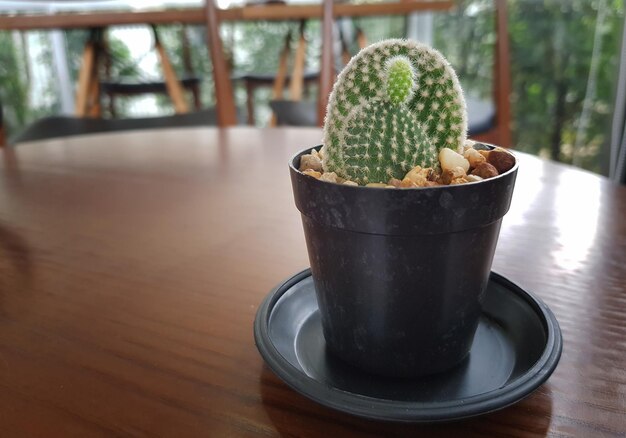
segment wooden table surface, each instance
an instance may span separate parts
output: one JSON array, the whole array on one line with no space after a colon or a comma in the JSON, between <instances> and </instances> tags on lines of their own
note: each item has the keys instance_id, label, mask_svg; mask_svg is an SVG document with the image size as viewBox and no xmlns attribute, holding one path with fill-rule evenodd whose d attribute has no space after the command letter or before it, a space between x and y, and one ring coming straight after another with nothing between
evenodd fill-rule
<instances>
[{"instance_id":1,"label":"wooden table surface","mask_svg":"<svg viewBox=\"0 0 626 438\"><path fill-rule=\"evenodd\" d=\"M560 364L548 382L523 401L505 410L462 422L429 426L384 423L359 419L323 407L292 391L265 366L253 342L252 322L261 300L278 282L308 265L300 219L292 198L287 161L298 149L318 143L322 133L316 129L258 130L250 127L227 130L203 128L97 135L26 144L0 152L0 437L140 436L472 436L624 436L626 428L626 189L592 174L523 155L512 208L504 220L493 268L540 297L552 308L563 330L564 348Z\"/></svg>"}]
</instances>

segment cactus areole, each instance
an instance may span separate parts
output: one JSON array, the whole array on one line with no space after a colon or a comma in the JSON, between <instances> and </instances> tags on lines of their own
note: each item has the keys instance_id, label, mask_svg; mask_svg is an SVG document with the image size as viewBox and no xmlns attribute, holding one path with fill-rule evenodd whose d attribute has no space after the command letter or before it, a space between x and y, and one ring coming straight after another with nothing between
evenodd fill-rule
<instances>
[{"instance_id":1,"label":"cactus areole","mask_svg":"<svg viewBox=\"0 0 626 438\"><path fill-rule=\"evenodd\" d=\"M409 170L416 166L439 168L438 152L445 147L461 152L466 138L467 120L465 101L457 76L448 62L438 51L415 41L394 39L380 42L365 48L354 57L339 75L330 97L324 127L324 143L326 152L323 163L324 171L333 172L342 177L363 184L387 181L391 178L401 178Z\"/></svg>"}]
</instances>

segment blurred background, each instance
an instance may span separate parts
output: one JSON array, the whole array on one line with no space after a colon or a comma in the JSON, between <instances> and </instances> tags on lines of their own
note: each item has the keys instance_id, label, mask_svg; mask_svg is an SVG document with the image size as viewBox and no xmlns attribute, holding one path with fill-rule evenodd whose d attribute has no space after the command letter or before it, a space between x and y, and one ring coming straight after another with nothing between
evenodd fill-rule
<instances>
[{"instance_id":1,"label":"blurred background","mask_svg":"<svg viewBox=\"0 0 626 438\"><path fill-rule=\"evenodd\" d=\"M514 148L600 173L607 173L608 146L617 81L624 16L624 0L508 0L507 11L511 81L511 126ZM0 99L3 108L5 128L8 138L42 116L74 113L74 96L87 30L20 31L0 30ZM412 37L433 45L448 58L456 70L467 93L486 98L491 96L493 84L494 3L490 0L456 0L453 9L390 17L350 18L352 28L362 29L369 42L391 37ZM220 30L234 78L239 71L274 74L286 34L291 29L295 45L300 24L287 22L232 22L222 23ZM200 100L204 107L214 103L212 72L204 25L158 25L159 36L177 73L190 72L201 79ZM115 61L111 66L113 76L147 81L161 76L157 55L153 49L154 37L149 26L114 26L107 31L109 49ZM88 2L68 1L0 1L0 14L95 10L138 10L160 7L199 7L202 0L160 1L103 1ZM117 118L172 114L175 110L166 95L148 95L135 97L117 97L111 109ZM304 30L308 44L306 48L306 70L316 71L320 56L320 21L309 20ZM268 126L271 115L269 107L271 88L255 89L254 125ZM234 81L237 106L246 106L246 91L242 82ZM218 0L220 9L236 5L236 0ZM315 96L315 84L309 95Z\"/></svg>"}]
</instances>

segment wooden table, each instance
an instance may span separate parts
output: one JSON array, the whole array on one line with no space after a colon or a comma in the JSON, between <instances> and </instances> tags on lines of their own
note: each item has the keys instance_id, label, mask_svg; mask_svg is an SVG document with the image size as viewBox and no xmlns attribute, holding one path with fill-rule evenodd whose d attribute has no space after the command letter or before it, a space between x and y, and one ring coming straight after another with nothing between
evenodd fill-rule
<instances>
[{"instance_id":1,"label":"wooden table","mask_svg":"<svg viewBox=\"0 0 626 438\"><path fill-rule=\"evenodd\" d=\"M317 144L322 135L318 129L263 130L202 128L99 135L26 144L0 152L0 437L100 436L397 436L620 436L626 431L626 189L592 174L523 155L514 200L503 226L493 268L542 298L554 310L564 334L562 361L548 382L525 400L500 412L462 422L430 426L390 424L359 419L322 407L289 389L264 364L253 342L252 323L260 302L275 284L308 265L299 215L293 203L286 161L301 147Z\"/></svg>"}]
</instances>

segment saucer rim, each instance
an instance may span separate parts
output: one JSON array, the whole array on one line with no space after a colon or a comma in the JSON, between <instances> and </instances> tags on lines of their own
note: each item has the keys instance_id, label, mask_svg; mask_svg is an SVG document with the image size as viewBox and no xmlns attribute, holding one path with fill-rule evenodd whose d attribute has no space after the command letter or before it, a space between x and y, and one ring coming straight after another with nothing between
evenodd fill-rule
<instances>
[{"instance_id":1,"label":"saucer rim","mask_svg":"<svg viewBox=\"0 0 626 438\"><path fill-rule=\"evenodd\" d=\"M518 402L529 395L549 378L558 364L562 351L562 336L558 322L552 311L542 300L505 277L492 271L489 280L499 284L512 293L517 295L534 310L540 320L547 335L543 352L537 361L526 372L499 388L485 393L454 400L426 402L392 400L373 397L329 386L311 377L290 363L275 347L269 334L269 321L273 309L282 296L295 285L311 275L311 269L307 268L288 278L275 287L265 298L257 311L254 323L254 337L256 346L267 365L280 379L297 392L314 401L329 408L364 418L398 422L416 422L425 423L457 420L481 415L502 409Z\"/></svg>"}]
</instances>

